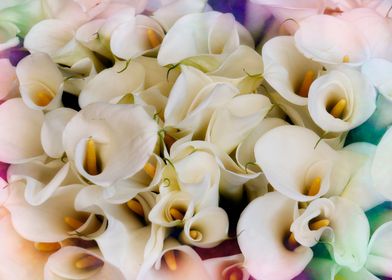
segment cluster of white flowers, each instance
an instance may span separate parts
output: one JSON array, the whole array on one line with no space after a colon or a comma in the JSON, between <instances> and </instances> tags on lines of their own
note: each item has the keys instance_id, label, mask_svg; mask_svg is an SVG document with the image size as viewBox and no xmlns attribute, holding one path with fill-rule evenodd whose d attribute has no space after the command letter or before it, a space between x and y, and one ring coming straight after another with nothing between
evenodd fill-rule
<instances>
[{"instance_id":1,"label":"cluster of white flowers","mask_svg":"<svg viewBox=\"0 0 392 280\"><path fill-rule=\"evenodd\" d=\"M5 14L0 51L22 43L29 54L16 65L14 77L0 106L0 162L10 164L0 192L2 218L0 222L0 279L86 279L143 280L164 279L291 280L307 268L315 279L376 279L378 275L392 277L392 219L386 219L377 229L371 228L365 212L392 199L392 130L387 129L392 121L392 20L388 17L390 4L380 1L325 1L253 0L271 14L274 22L257 52L252 34L230 14L215 11L203 0L8 0L0 4L0 16ZM379 143L345 143L349 132L370 120L386 131ZM240 251L234 255L202 260L196 248L213 248L229 239L237 239ZM322 258L312 247L324 246L329 253ZM237 224L235 217L229 219L227 210L242 212Z\"/></svg>"}]
</instances>

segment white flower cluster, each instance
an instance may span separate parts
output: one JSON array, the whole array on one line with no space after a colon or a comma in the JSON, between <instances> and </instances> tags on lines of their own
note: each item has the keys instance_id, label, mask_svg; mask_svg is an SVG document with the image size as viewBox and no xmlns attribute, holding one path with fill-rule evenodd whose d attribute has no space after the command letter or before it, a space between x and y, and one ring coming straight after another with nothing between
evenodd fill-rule
<instances>
[{"instance_id":1,"label":"white flower cluster","mask_svg":"<svg viewBox=\"0 0 392 280\"><path fill-rule=\"evenodd\" d=\"M8 0L0 5L0 13L25 15L31 25L25 33L11 32L0 45L0 49L15 46L23 37L23 45L30 53L15 66L19 94L14 91L0 107L0 162L10 164L0 197L3 205L0 223L1 279L91 279L138 280L169 279L288 280L310 267L315 279L375 279L379 276L392 276L392 219L386 220L377 230L371 229L365 212L392 199L392 130L387 130L392 121L389 111L392 107L392 22L381 1L256 1L271 13L276 23L258 52L251 34L232 15L215 11L203 0L22 0ZM347 134L378 114L382 116L378 123L386 131L378 145L362 142L345 145ZM228 232L235 228L241 254L203 260L196 251L212 248L233 237ZM325 245L330 257L321 258L311 248ZM242 212L239 221L228 216L227 211ZM24 19L18 19L13 22L16 29ZM27 12L21 6L36 7Z\"/></svg>"}]
</instances>

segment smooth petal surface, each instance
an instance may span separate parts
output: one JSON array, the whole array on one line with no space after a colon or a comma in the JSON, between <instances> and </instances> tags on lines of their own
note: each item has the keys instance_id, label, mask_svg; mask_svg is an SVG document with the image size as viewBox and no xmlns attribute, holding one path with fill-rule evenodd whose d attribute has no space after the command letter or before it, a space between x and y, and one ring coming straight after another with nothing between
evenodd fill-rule
<instances>
[{"instance_id":1,"label":"smooth petal surface","mask_svg":"<svg viewBox=\"0 0 392 280\"><path fill-rule=\"evenodd\" d=\"M256 162L261 168L270 183L276 190L289 197L298 201L309 201L326 193L329 188L329 184L333 163L336 158L336 152L322 140L318 143L319 137L312 131L305 128L294 126L280 126L264 134L255 145L255 154ZM306 195L306 189L315 177L321 178L321 185L318 194L311 196Z\"/></svg>"},{"instance_id":2,"label":"smooth petal surface","mask_svg":"<svg viewBox=\"0 0 392 280\"><path fill-rule=\"evenodd\" d=\"M392 99L392 85L391 78L392 64L389 60L379 59L375 58L368 61L363 64L361 69L363 73L378 90L380 93L390 100Z\"/></svg>"},{"instance_id":3,"label":"smooth petal surface","mask_svg":"<svg viewBox=\"0 0 392 280\"><path fill-rule=\"evenodd\" d=\"M11 213L12 221L16 231L23 237L28 240L38 242L59 242L69 237L68 233L70 228L64 221L64 217L78 217L79 215L74 206L74 200L78 192L82 189L83 185L70 185L57 190L53 196L44 203L39 206L33 206L27 203L24 198L25 184L20 181L10 185L11 191L9 199L6 201L5 206Z\"/></svg>"},{"instance_id":4,"label":"smooth petal surface","mask_svg":"<svg viewBox=\"0 0 392 280\"><path fill-rule=\"evenodd\" d=\"M392 129L389 128L383 137L378 145L374 156L373 163L371 169L371 174L375 187L381 195L390 200L392 199L392 188L390 187L392 183L391 168L392 168L390 163L392 151Z\"/></svg>"},{"instance_id":5,"label":"smooth petal surface","mask_svg":"<svg viewBox=\"0 0 392 280\"><path fill-rule=\"evenodd\" d=\"M180 238L186 244L198 247L205 248L209 248L213 247L217 245L224 240L228 238L228 232L229 222L228 217L226 213L222 208L214 207L211 207L203 209L185 222L183 233L182 231ZM191 236L191 231L195 231L199 232L196 238Z\"/></svg>"},{"instance_id":6,"label":"smooth petal surface","mask_svg":"<svg viewBox=\"0 0 392 280\"><path fill-rule=\"evenodd\" d=\"M131 105L116 105L101 103L95 103L86 107L71 119L64 131L63 138L63 142L65 150L69 159L74 160L77 169L81 175L93 182L102 186L109 186L116 181L129 178L142 168L150 157L157 141L157 124L144 110L141 106ZM97 153L102 165L99 174L95 175L89 174L85 169L84 165L86 153L86 147L89 136L97 142ZM129 137L129 131L133 132L131 137Z\"/></svg>"},{"instance_id":7,"label":"smooth petal surface","mask_svg":"<svg viewBox=\"0 0 392 280\"><path fill-rule=\"evenodd\" d=\"M0 59L0 100L3 100L18 96L19 91L18 90L19 83L16 76L15 67L11 65L10 61L7 59Z\"/></svg>"},{"instance_id":8,"label":"smooth petal surface","mask_svg":"<svg viewBox=\"0 0 392 280\"><path fill-rule=\"evenodd\" d=\"M302 106L307 104L307 98L299 94L300 89L307 71L312 71L315 79L318 76L322 69L322 65L306 57L296 49L294 37L290 36L279 36L270 40L263 46L262 53L264 68L264 77L273 88L285 99L291 103Z\"/></svg>"},{"instance_id":9,"label":"smooth petal surface","mask_svg":"<svg viewBox=\"0 0 392 280\"><path fill-rule=\"evenodd\" d=\"M210 142L220 147L225 152L229 154L236 148L238 144L244 140L250 133L264 118L266 116L272 105L267 97L260 95L249 95L242 95L234 98L223 108L217 110L212 117L210 121L206 136L206 141Z\"/></svg>"},{"instance_id":10,"label":"smooth petal surface","mask_svg":"<svg viewBox=\"0 0 392 280\"><path fill-rule=\"evenodd\" d=\"M313 255L311 249L301 246L292 251L288 250L284 244L284 239L288 237L289 233L289 228L293 220L293 213L295 205L295 201L288 199L277 192L273 192L267 194L252 201L242 213L237 228L238 238L238 242L245 259L244 265L251 275L257 279L281 279L288 280L293 278L301 272L310 261Z\"/></svg>"},{"instance_id":11,"label":"smooth petal surface","mask_svg":"<svg viewBox=\"0 0 392 280\"><path fill-rule=\"evenodd\" d=\"M64 152L64 148L62 144L62 140L63 132L67 124L77 113L75 110L67 108L59 108L45 114L45 118L41 130L41 142L44 150L47 155L53 158L60 158Z\"/></svg>"},{"instance_id":12,"label":"smooth petal surface","mask_svg":"<svg viewBox=\"0 0 392 280\"><path fill-rule=\"evenodd\" d=\"M44 117L43 113L29 108L24 104L21 98L15 98L7 101L0 106L0 146L2 147L0 153L0 161L7 163L20 163L28 161L43 154L43 150L40 139L40 132Z\"/></svg>"},{"instance_id":13,"label":"smooth petal surface","mask_svg":"<svg viewBox=\"0 0 392 280\"><path fill-rule=\"evenodd\" d=\"M325 74L312 83L309 93L308 109L312 118L316 124L326 131L331 132L340 132L347 131L356 127L365 122L372 114L376 108L376 92L374 88L365 78L360 72L345 68L339 68L338 70L334 70ZM335 117L329 112L331 106L335 106L336 102L343 99L347 102L340 117Z\"/></svg>"},{"instance_id":14,"label":"smooth petal surface","mask_svg":"<svg viewBox=\"0 0 392 280\"><path fill-rule=\"evenodd\" d=\"M369 51L365 40L354 26L340 18L327 15L314 15L300 22L300 26L294 37L297 48L307 57L316 61L328 64L339 64L343 63L343 58L348 55L350 63L359 65L364 62L369 56Z\"/></svg>"}]
</instances>

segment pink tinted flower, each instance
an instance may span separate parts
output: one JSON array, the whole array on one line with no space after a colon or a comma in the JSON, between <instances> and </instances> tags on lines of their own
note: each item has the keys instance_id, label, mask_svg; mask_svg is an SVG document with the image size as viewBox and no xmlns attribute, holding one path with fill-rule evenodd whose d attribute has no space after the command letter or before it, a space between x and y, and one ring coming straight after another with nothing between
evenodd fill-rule
<instances>
[{"instance_id":1,"label":"pink tinted flower","mask_svg":"<svg viewBox=\"0 0 392 280\"><path fill-rule=\"evenodd\" d=\"M44 253L35 249L33 242L28 241L19 236L12 226L10 214L5 208L0 207L0 264L1 262L0 271L0 279L17 279L21 280L34 279L43 279L44 264L45 264L50 253Z\"/></svg>"},{"instance_id":2,"label":"pink tinted flower","mask_svg":"<svg viewBox=\"0 0 392 280\"><path fill-rule=\"evenodd\" d=\"M17 96L19 91L18 90L18 82L15 71L15 67L13 66L12 65L8 59L0 59L0 100L3 101Z\"/></svg>"}]
</instances>

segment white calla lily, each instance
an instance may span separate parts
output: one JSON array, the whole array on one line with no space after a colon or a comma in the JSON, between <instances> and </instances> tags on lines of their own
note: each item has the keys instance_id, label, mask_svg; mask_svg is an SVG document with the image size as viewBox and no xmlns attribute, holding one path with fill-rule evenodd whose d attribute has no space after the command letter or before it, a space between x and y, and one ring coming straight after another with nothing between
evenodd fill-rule
<instances>
[{"instance_id":1,"label":"white calla lily","mask_svg":"<svg viewBox=\"0 0 392 280\"><path fill-rule=\"evenodd\" d=\"M109 102L122 97L127 94L131 94L142 89L144 87L145 71L140 63L131 61L128 66L128 62L117 62L113 67L104 70L99 73L88 82L82 90L79 96L79 105L83 108L90 104L97 102ZM111 80L111 84L107 82Z\"/></svg>"},{"instance_id":2,"label":"white calla lily","mask_svg":"<svg viewBox=\"0 0 392 280\"><path fill-rule=\"evenodd\" d=\"M114 29L111 37L110 44L111 49L114 55L125 60L133 59L152 51L156 51L160 45L165 35L161 26L152 18L142 15L136 15L134 18L130 17L128 21L121 24Z\"/></svg>"},{"instance_id":3,"label":"white calla lily","mask_svg":"<svg viewBox=\"0 0 392 280\"><path fill-rule=\"evenodd\" d=\"M391 101L392 99L392 87L391 76L390 74L392 70L392 64L389 60L375 58L368 61L363 64L361 69L363 73L378 90L381 94Z\"/></svg>"},{"instance_id":4,"label":"white calla lily","mask_svg":"<svg viewBox=\"0 0 392 280\"><path fill-rule=\"evenodd\" d=\"M28 203L35 206L40 205L49 199L56 192L59 187L74 184L81 184L83 183L70 163L65 164L59 160L57 160L46 162L40 160L36 160L27 163L11 165L7 171L9 184L21 180L26 180L25 194L25 198Z\"/></svg>"},{"instance_id":5,"label":"white calla lily","mask_svg":"<svg viewBox=\"0 0 392 280\"><path fill-rule=\"evenodd\" d=\"M44 154L40 139L40 133L41 127L44 121L44 114L40 111L34 110L26 106L21 98L15 98L4 102L0 107L0 141L1 148L0 157L0 161L7 163L21 163L29 161Z\"/></svg>"},{"instance_id":6,"label":"white calla lily","mask_svg":"<svg viewBox=\"0 0 392 280\"><path fill-rule=\"evenodd\" d=\"M341 265L348 267L354 271L359 271L365 263L367 255L367 243L369 239L369 224L363 210L356 204L346 199L339 197L333 197L329 199L323 198L312 201L299 217L295 219L290 229L293 233L296 240L303 245L309 247L313 246L321 239L332 246L333 256L336 262ZM356 217L351 220L347 217Z\"/></svg>"},{"instance_id":7,"label":"white calla lily","mask_svg":"<svg viewBox=\"0 0 392 280\"><path fill-rule=\"evenodd\" d=\"M158 186L162 179L165 164L161 158L154 154L153 154L146 164L144 165L143 169L139 171L129 179L119 181L107 188L105 188L103 193L104 197L108 202L117 204L126 202L132 199L139 194L141 195L146 194L150 191L156 191L158 188Z\"/></svg>"},{"instance_id":8,"label":"white calla lily","mask_svg":"<svg viewBox=\"0 0 392 280\"><path fill-rule=\"evenodd\" d=\"M160 225L166 227L173 227L181 225L185 220L193 216L194 212L194 203L191 195L185 192L169 192L161 197L155 206L154 206L149 215L149 219L152 223Z\"/></svg>"},{"instance_id":9,"label":"white calla lily","mask_svg":"<svg viewBox=\"0 0 392 280\"><path fill-rule=\"evenodd\" d=\"M196 151L184 157L178 159L174 158L172 163L173 163L175 169L180 190L187 192L192 195L192 199L195 201L197 210L209 206L217 206L219 201L219 186L220 172L218 164L214 156L206 152L200 151Z\"/></svg>"},{"instance_id":10,"label":"white calla lily","mask_svg":"<svg viewBox=\"0 0 392 280\"><path fill-rule=\"evenodd\" d=\"M323 75L313 82L310 88L308 102L308 108L311 116L317 125L324 130L330 132L341 132L350 130L362 124L372 115L376 108L376 92L374 88L365 78L360 72L343 67L338 69L330 71Z\"/></svg>"},{"instance_id":11,"label":"white calla lily","mask_svg":"<svg viewBox=\"0 0 392 280\"><path fill-rule=\"evenodd\" d=\"M95 238L102 253L103 257L107 262L116 267L121 271L127 280L135 279L143 262L143 251L149 238L150 226L145 226L142 221L138 218L137 214L129 209L126 205L111 204L105 201L103 197L102 188L95 186L84 187L80 192L76 198L74 207L80 211L86 211L105 216L108 221L107 229L101 234Z\"/></svg>"},{"instance_id":12,"label":"white calla lily","mask_svg":"<svg viewBox=\"0 0 392 280\"><path fill-rule=\"evenodd\" d=\"M31 241L48 243L59 242L69 237L69 233L71 228L65 221L65 217L72 217L78 220L82 214L74 209L74 201L77 194L83 187L83 185L72 185L63 187L59 189L47 200L39 206L33 206L27 203L24 197L25 189L25 185L21 180L10 185L11 190L10 195L4 206L11 212L12 222L16 231L24 238Z\"/></svg>"},{"instance_id":13,"label":"white calla lily","mask_svg":"<svg viewBox=\"0 0 392 280\"><path fill-rule=\"evenodd\" d=\"M64 48L73 38L75 34L74 28L71 24L61 20L55 19L48 19L40 22L35 25L31 28L29 32L26 36L24 40L24 46L31 52L43 52L48 54L49 56L54 57L60 49Z\"/></svg>"},{"instance_id":14,"label":"white calla lily","mask_svg":"<svg viewBox=\"0 0 392 280\"><path fill-rule=\"evenodd\" d=\"M164 114L165 118L165 125L169 127L175 127L185 131L194 132L194 138L203 139L210 119L215 109L228 103L235 95L239 93L235 87L227 83L213 83L211 78L200 71L192 67L182 66L182 72L176 81L170 94L167 103Z\"/></svg>"},{"instance_id":15,"label":"white calla lily","mask_svg":"<svg viewBox=\"0 0 392 280\"><path fill-rule=\"evenodd\" d=\"M27 105L33 109L53 109L61 105L61 98L63 90L63 77L56 65L46 53L35 53L26 57L19 62L16 69L16 73L20 84L20 91L22 98Z\"/></svg>"},{"instance_id":16,"label":"white calla lily","mask_svg":"<svg viewBox=\"0 0 392 280\"><path fill-rule=\"evenodd\" d=\"M337 158L336 152L323 141L312 131L305 128L294 126L280 126L269 131L261 137L255 146L255 154L256 162L261 168L267 179L274 188L283 194L298 201L310 201L327 193L330 187L331 174L334 162Z\"/></svg>"},{"instance_id":17,"label":"white calla lily","mask_svg":"<svg viewBox=\"0 0 392 280\"><path fill-rule=\"evenodd\" d=\"M331 189L327 195L338 195L351 201L357 204L365 211L369 210L385 201L385 198L375 187L371 174L372 163L376 149L376 146L368 143L355 143L345 147L343 150L339 151L340 155L339 163L335 170L339 170L343 173L348 173L350 177L346 184L333 184ZM345 188L337 192L335 188L340 186ZM334 174L337 178L340 175L336 173Z\"/></svg>"},{"instance_id":18,"label":"white calla lily","mask_svg":"<svg viewBox=\"0 0 392 280\"><path fill-rule=\"evenodd\" d=\"M247 170L238 165L228 154L224 152L217 146L211 143L204 141L184 141L186 142L177 141L171 148L170 154L171 158L182 157L196 151L204 151L209 153L214 156L220 169L220 194L237 200L241 199L243 191L243 185L250 180L256 178L260 173L256 173L251 170Z\"/></svg>"},{"instance_id":19,"label":"white calla lily","mask_svg":"<svg viewBox=\"0 0 392 280\"><path fill-rule=\"evenodd\" d=\"M267 194L252 201L241 214L237 227L238 241L241 251L244 256L244 266L252 276L258 279L292 279L301 272L312 259L313 253L311 249L303 246L299 246L293 250L289 250L285 244L290 234L289 229L294 217L294 210L296 202L284 196L277 192L273 192Z\"/></svg>"},{"instance_id":20,"label":"white calla lily","mask_svg":"<svg viewBox=\"0 0 392 280\"><path fill-rule=\"evenodd\" d=\"M62 142L63 132L67 124L77 113L75 110L67 108L59 108L45 114L45 118L41 130L41 142L44 150L47 155L53 158L60 158L64 153L64 148Z\"/></svg>"},{"instance_id":21,"label":"white calla lily","mask_svg":"<svg viewBox=\"0 0 392 280\"><path fill-rule=\"evenodd\" d=\"M142 107L134 105L116 105L101 103L94 103L86 107L72 118L64 129L63 138L63 142L64 148L69 159L75 161L75 165L79 173L84 177L97 184L107 187L120 180L129 178L142 168L152 154L157 140L157 125L150 116L146 113ZM133 131L133 136L129 137L129 131Z\"/></svg>"},{"instance_id":22,"label":"white calla lily","mask_svg":"<svg viewBox=\"0 0 392 280\"><path fill-rule=\"evenodd\" d=\"M203 265L202 261L196 252L190 246L179 245L177 241L173 239L167 239L165 242L162 252L151 260L147 260L146 263L151 263L151 265L145 265L142 269L137 279L144 280L162 279L163 280L179 280L184 278L184 274L188 279L192 280L203 279L210 280L209 276Z\"/></svg>"},{"instance_id":23,"label":"white calla lily","mask_svg":"<svg viewBox=\"0 0 392 280\"><path fill-rule=\"evenodd\" d=\"M374 185L378 192L384 196L387 199L392 200L392 192L391 185L392 181L390 160L391 160L392 147L391 143L392 135L392 128L389 128L384 135L378 145L376 149L373 161L371 168L371 175Z\"/></svg>"},{"instance_id":24,"label":"white calla lily","mask_svg":"<svg viewBox=\"0 0 392 280\"><path fill-rule=\"evenodd\" d=\"M240 44L248 45L252 47L254 43L250 35L242 26L237 23L232 15L215 12L208 12L204 13L197 13L186 15L181 18L174 24L166 35L162 43L160 51L158 55L158 62L162 65L176 64L191 59L190 63L197 65L207 72L215 70L220 64L224 56L231 53L237 49ZM188 28L191 27L192 31Z\"/></svg>"},{"instance_id":25,"label":"white calla lily","mask_svg":"<svg viewBox=\"0 0 392 280\"><path fill-rule=\"evenodd\" d=\"M269 84L286 100L293 104L303 106L307 104L307 98L309 93L309 89L314 80L318 77L322 69L322 65L306 57L298 51L295 45L294 37L290 36L279 36L270 40L263 46L262 53L264 68L264 77Z\"/></svg>"},{"instance_id":26,"label":"white calla lily","mask_svg":"<svg viewBox=\"0 0 392 280\"><path fill-rule=\"evenodd\" d=\"M217 245L223 241L228 238L228 234L229 222L228 217L226 213L222 208L214 207L208 207L202 209L192 217L185 221L184 228L180 236L180 240L186 244L198 247L205 248L209 248L213 247Z\"/></svg>"},{"instance_id":27,"label":"white calla lily","mask_svg":"<svg viewBox=\"0 0 392 280\"><path fill-rule=\"evenodd\" d=\"M153 18L157 20L163 27L167 32L175 23L175 22L183 16L193 13L199 13L203 11L206 5L206 0L176 0L174 1L170 1L165 5L163 5L157 9L153 13Z\"/></svg>"},{"instance_id":28,"label":"white calla lily","mask_svg":"<svg viewBox=\"0 0 392 280\"><path fill-rule=\"evenodd\" d=\"M388 249L392 241L392 222L389 221L385 223L376 230L373 234L369 242L368 250L369 252L367 260L365 266L369 271L376 275L388 277L392 277L392 273L389 265L392 259L392 255Z\"/></svg>"},{"instance_id":29,"label":"white calla lily","mask_svg":"<svg viewBox=\"0 0 392 280\"><path fill-rule=\"evenodd\" d=\"M119 270L112 265L108 263L102 258L97 250L88 250L83 248L71 246L67 246L52 254L45 265L45 279L49 280L70 279L86 280L99 279L106 279L110 278L122 280L125 278Z\"/></svg>"},{"instance_id":30,"label":"white calla lily","mask_svg":"<svg viewBox=\"0 0 392 280\"><path fill-rule=\"evenodd\" d=\"M269 111L272 105L269 99L262 95L256 95L248 94L235 97L222 108L219 108L215 111L210 120L206 135L206 141L210 142L220 147L225 152L229 154L239 145L264 118Z\"/></svg>"}]
</instances>

